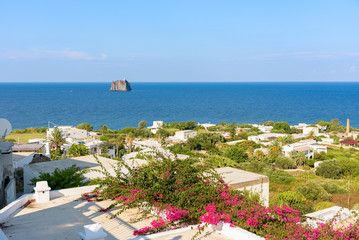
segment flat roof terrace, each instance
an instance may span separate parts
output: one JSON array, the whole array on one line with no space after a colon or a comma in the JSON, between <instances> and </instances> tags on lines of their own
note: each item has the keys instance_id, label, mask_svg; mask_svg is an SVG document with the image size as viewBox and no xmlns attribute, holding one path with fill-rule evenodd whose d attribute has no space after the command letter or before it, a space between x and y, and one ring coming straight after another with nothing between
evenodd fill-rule
<instances>
[{"instance_id":1,"label":"flat roof terrace","mask_svg":"<svg viewBox=\"0 0 359 240\"><path fill-rule=\"evenodd\" d=\"M80 239L77 232L81 232L84 225L97 223L101 223L104 230L108 235L105 240L113 240L118 239L122 240L136 238L132 235L134 231L149 225L152 220L157 218L153 216L132 224L131 220L139 216L139 209L130 209L113 218L119 208L118 206L107 212L98 212L102 208L107 208L114 201L108 200L97 202L90 202L81 199L81 194L77 195L67 196L56 198L45 203L39 203L33 202L25 207L21 207L7 218L3 225L2 230L9 239L18 240L32 240L47 239L52 240L75 239ZM180 240L191 239L197 231L194 226L193 230L189 229L185 231L177 230L165 233L160 233L153 237L149 236L143 236L136 239ZM197 239L222 240L233 239L211 229L207 228Z\"/></svg>"}]
</instances>

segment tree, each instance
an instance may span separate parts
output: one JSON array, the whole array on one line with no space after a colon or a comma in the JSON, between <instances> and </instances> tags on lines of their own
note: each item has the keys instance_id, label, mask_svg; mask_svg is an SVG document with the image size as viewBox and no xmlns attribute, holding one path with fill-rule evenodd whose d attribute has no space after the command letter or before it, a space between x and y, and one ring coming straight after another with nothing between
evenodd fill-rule
<instances>
[{"instance_id":1,"label":"tree","mask_svg":"<svg viewBox=\"0 0 359 240\"><path fill-rule=\"evenodd\" d=\"M343 170L341 165L339 161L335 159L331 159L333 160L326 160L321 163L316 170L315 174L326 178L330 178L337 179L341 178L343 174Z\"/></svg>"},{"instance_id":2,"label":"tree","mask_svg":"<svg viewBox=\"0 0 359 240\"><path fill-rule=\"evenodd\" d=\"M289 135L286 135L282 137L281 137L279 141L283 142L281 143L289 144L294 143L296 141L292 135L288 134Z\"/></svg>"},{"instance_id":3,"label":"tree","mask_svg":"<svg viewBox=\"0 0 359 240\"><path fill-rule=\"evenodd\" d=\"M80 123L82 124L78 124L76 128L81 129L87 130L88 131L92 131L93 130L93 126L88 123Z\"/></svg>"},{"instance_id":4,"label":"tree","mask_svg":"<svg viewBox=\"0 0 359 240\"><path fill-rule=\"evenodd\" d=\"M274 121L267 121L263 124L266 126L273 126L274 125Z\"/></svg>"},{"instance_id":5,"label":"tree","mask_svg":"<svg viewBox=\"0 0 359 240\"><path fill-rule=\"evenodd\" d=\"M318 121L317 120L316 124L321 126L328 127L329 127L330 123L326 121L322 120Z\"/></svg>"},{"instance_id":6,"label":"tree","mask_svg":"<svg viewBox=\"0 0 359 240\"><path fill-rule=\"evenodd\" d=\"M130 133L126 135L126 140L128 144L128 152L130 153L132 150L132 145L135 138L135 136L131 133Z\"/></svg>"},{"instance_id":7,"label":"tree","mask_svg":"<svg viewBox=\"0 0 359 240\"><path fill-rule=\"evenodd\" d=\"M31 185L36 185L36 182L41 181L47 181L49 186L53 190L57 190L66 188L70 188L82 186L86 185L88 181L87 181L85 177L81 175L81 174L77 172L81 169L75 165L72 165L71 167L61 170L57 167L53 173L44 173L40 172L40 174L38 178L33 178L29 181L31 181Z\"/></svg>"},{"instance_id":8,"label":"tree","mask_svg":"<svg viewBox=\"0 0 359 240\"><path fill-rule=\"evenodd\" d=\"M293 160L288 157L278 157L275 162L275 166L278 167L282 168L283 169L294 169L295 167L295 162Z\"/></svg>"},{"instance_id":9,"label":"tree","mask_svg":"<svg viewBox=\"0 0 359 240\"><path fill-rule=\"evenodd\" d=\"M286 122L276 122L273 126L272 132L273 131L278 131L282 130L287 133L289 133L290 129L290 125Z\"/></svg>"},{"instance_id":10,"label":"tree","mask_svg":"<svg viewBox=\"0 0 359 240\"><path fill-rule=\"evenodd\" d=\"M55 129L51 132L49 140L50 140L51 145L54 145L56 150L63 144L66 143L66 140L64 136L62 131L59 129L57 128L53 128Z\"/></svg>"},{"instance_id":11,"label":"tree","mask_svg":"<svg viewBox=\"0 0 359 240\"><path fill-rule=\"evenodd\" d=\"M69 149L69 155L74 157L83 156L87 155L89 152L88 147L83 144L73 144Z\"/></svg>"},{"instance_id":12,"label":"tree","mask_svg":"<svg viewBox=\"0 0 359 240\"><path fill-rule=\"evenodd\" d=\"M314 201L318 200L323 201L330 201L332 197L321 185L316 182L310 181L300 186L297 191L301 193L303 196L309 200Z\"/></svg>"},{"instance_id":13,"label":"tree","mask_svg":"<svg viewBox=\"0 0 359 240\"><path fill-rule=\"evenodd\" d=\"M110 130L106 124L103 124L100 128L99 130L103 133L105 133L109 131Z\"/></svg>"},{"instance_id":14,"label":"tree","mask_svg":"<svg viewBox=\"0 0 359 240\"><path fill-rule=\"evenodd\" d=\"M224 149L224 156L236 161L237 163L244 162L247 158L248 160L248 156L244 150L239 148L235 146L230 146Z\"/></svg>"},{"instance_id":15,"label":"tree","mask_svg":"<svg viewBox=\"0 0 359 240\"><path fill-rule=\"evenodd\" d=\"M306 161L305 153L301 152L293 151L290 152L290 157L294 160L297 166L300 165L304 165L304 164Z\"/></svg>"},{"instance_id":16,"label":"tree","mask_svg":"<svg viewBox=\"0 0 359 240\"><path fill-rule=\"evenodd\" d=\"M341 123L337 118L336 119L332 119L330 122L330 130L333 131L340 131Z\"/></svg>"},{"instance_id":17,"label":"tree","mask_svg":"<svg viewBox=\"0 0 359 240\"><path fill-rule=\"evenodd\" d=\"M138 127L138 128L142 129L146 127L147 123L147 121L143 120L139 122Z\"/></svg>"},{"instance_id":18,"label":"tree","mask_svg":"<svg viewBox=\"0 0 359 240\"><path fill-rule=\"evenodd\" d=\"M216 133L210 133L204 132L206 133L201 133L192 138L189 138L187 141L186 145L192 150L204 150L202 149L208 150L214 148L215 148L216 143L223 142L225 142L225 138L220 134Z\"/></svg>"}]
</instances>

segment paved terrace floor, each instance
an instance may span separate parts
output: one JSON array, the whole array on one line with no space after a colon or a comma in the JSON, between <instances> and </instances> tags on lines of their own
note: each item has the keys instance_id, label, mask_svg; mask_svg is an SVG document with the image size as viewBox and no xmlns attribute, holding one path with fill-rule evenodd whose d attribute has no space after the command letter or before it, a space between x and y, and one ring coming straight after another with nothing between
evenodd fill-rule
<instances>
[{"instance_id":1,"label":"paved terrace floor","mask_svg":"<svg viewBox=\"0 0 359 240\"><path fill-rule=\"evenodd\" d=\"M110 218L117 212L118 208L112 210L107 212L99 212L99 208L107 208L113 201L108 200L100 202L89 202L81 199L80 195L67 196L54 199L47 203L32 203L26 207L21 208L9 217L5 223L2 230L10 240L38 240L42 239L51 240L62 240L67 239L69 240L80 239L77 234L81 231L84 225L96 223L101 223L108 236L105 240L111 240L118 239L122 240L134 238L133 231L149 225L154 218L153 216L149 218L136 223L130 223L130 220L138 217L138 209L131 209L112 219ZM195 232L195 230L179 233L157 238L159 240L182 240L191 239ZM208 229L196 239L225 240L230 239L214 231Z\"/></svg>"}]
</instances>

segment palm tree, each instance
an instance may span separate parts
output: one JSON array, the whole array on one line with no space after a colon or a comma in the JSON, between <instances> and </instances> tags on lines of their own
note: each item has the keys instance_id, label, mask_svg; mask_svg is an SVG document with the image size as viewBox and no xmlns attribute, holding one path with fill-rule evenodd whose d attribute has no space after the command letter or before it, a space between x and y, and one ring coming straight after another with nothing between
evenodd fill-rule
<instances>
[{"instance_id":1,"label":"palm tree","mask_svg":"<svg viewBox=\"0 0 359 240\"><path fill-rule=\"evenodd\" d=\"M66 143L66 140L61 130L57 128L55 128L50 135L50 138L49 138L51 145L55 145L55 149L58 150L59 146L63 145L62 144Z\"/></svg>"},{"instance_id":2,"label":"palm tree","mask_svg":"<svg viewBox=\"0 0 359 240\"><path fill-rule=\"evenodd\" d=\"M128 152L130 153L132 150L132 145L133 141L135 138L135 136L131 133L129 133L128 135L127 133L126 140L128 144Z\"/></svg>"},{"instance_id":3,"label":"palm tree","mask_svg":"<svg viewBox=\"0 0 359 240\"><path fill-rule=\"evenodd\" d=\"M282 150L281 143L277 141L273 141L271 145L270 146L270 151L277 153L279 155L280 155Z\"/></svg>"}]
</instances>

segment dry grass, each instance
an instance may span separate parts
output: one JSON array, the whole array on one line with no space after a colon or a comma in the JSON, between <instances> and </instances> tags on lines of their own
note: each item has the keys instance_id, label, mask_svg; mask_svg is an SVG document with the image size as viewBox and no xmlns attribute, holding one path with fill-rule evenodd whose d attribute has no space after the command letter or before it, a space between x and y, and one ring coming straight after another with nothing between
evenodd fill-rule
<instances>
[{"instance_id":1,"label":"dry grass","mask_svg":"<svg viewBox=\"0 0 359 240\"><path fill-rule=\"evenodd\" d=\"M42 138L42 139L46 138L46 134L44 133L11 133L10 135L5 138L8 139L14 139L16 144L20 138L20 143L28 143L29 138L30 139L37 138Z\"/></svg>"}]
</instances>

